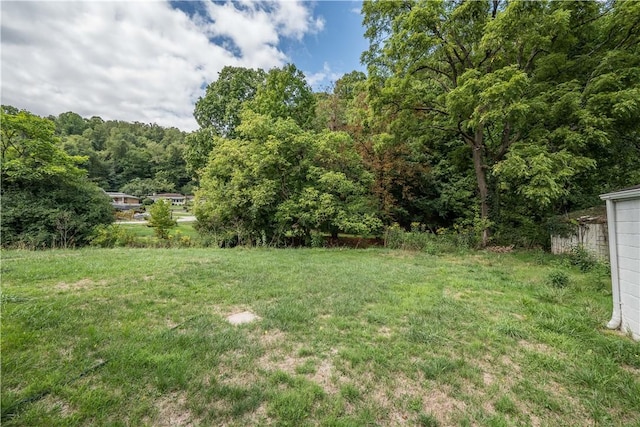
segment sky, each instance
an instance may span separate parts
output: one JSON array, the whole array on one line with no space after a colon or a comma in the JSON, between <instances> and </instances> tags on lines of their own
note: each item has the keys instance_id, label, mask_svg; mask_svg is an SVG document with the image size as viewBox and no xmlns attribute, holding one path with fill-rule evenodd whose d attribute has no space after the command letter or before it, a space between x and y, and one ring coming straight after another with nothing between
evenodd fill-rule
<instances>
[{"instance_id":1,"label":"sky","mask_svg":"<svg viewBox=\"0 0 640 427\"><path fill-rule=\"evenodd\" d=\"M0 60L0 102L44 116L73 111L84 117L99 116L106 120L122 120L173 126L188 132L197 128L193 113L195 103L224 66L270 69L291 62L301 69L314 90L323 90L345 73L364 69L359 60L361 54L368 46L363 36L360 13L361 1L301 1L297 0L267 1L238 0L234 1L9 1L3 0L0 4Z\"/></svg>"}]
</instances>

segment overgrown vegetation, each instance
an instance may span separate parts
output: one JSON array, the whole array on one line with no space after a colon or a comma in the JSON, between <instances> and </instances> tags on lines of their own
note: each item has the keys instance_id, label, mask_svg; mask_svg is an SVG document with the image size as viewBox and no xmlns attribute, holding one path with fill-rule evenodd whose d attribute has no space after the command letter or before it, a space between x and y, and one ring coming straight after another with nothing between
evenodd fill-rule
<instances>
[{"instance_id":1,"label":"overgrown vegetation","mask_svg":"<svg viewBox=\"0 0 640 427\"><path fill-rule=\"evenodd\" d=\"M2 425L191 425L482 425L637 425L640 421L640 343L604 327L611 313L610 279L595 268L585 272L565 258L534 252L498 254L485 251L437 255L399 250L149 249L85 249L34 252L5 250L2 254ZM248 309L261 318L248 325L230 326L224 317ZM561 289L546 281L556 271L569 280Z\"/></svg>"},{"instance_id":2,"label":"overgrown vegetation","mask_svg":"<svg viewBox=\"0 0 640 427\"><path fill-rule=\"evenodd\" d=\"M416 235L410 224L419 223L432 233L440 229L453 230L451 237L457 244L548 248L550 232L571 233L573 224L556 220L561 214L601 204L599 194L640 183L640 102L639 1L489 1L464 2L363 2L363 27L370 46L362 55L368 74L355 71L344 75L327 92L313 93L301 71L293 63L267 71L225 66L195 105L194 116L200 128L190 134L153 125L82 118L71 111L45 120L8 106L3 107L3 148L43 137L68 154L94 184L143 196L164 191L198 192L200 229L220 244L280 245L294 241L312 245L314 233L382 234L385 228L398 223L407 233L401 246L428 245L428 237ZM96 223L103 223L99 198L85 181L78 189L87 205L52 194L52 188L23 186L19 191L11 187L3 168L4 243L36 247L84 244ZM45 164L34 164L21 170L44 176L53 170ZM16 160L15 151L2 149L3 166ZM9 135L21 126L37 138Z\"/></svg>"},{"instance_id":3,"label":"overgrown vegetation","mask_svg":"<svg viewBox=\"0 0 640 427\"><path fill-rule=\"evenodd\" d=\"M1 224L2 246L32 248L71 247L87 243L95 225L112 223L113 215L108 198L96 185L86 181L86 172L78 166L86 159L78 156L70 156L59 147L53 123L24 111L18 112L8 111L3 107L0 111L0 121L2 125L0 136L0 179L2 183L0 203L2 207Z\"/></svg>"}]
</instances>

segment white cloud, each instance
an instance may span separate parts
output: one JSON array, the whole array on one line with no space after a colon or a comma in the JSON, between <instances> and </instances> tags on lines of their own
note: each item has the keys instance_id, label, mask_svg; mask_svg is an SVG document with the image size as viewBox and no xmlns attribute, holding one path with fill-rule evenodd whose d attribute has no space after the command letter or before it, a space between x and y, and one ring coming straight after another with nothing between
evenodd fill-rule
<instances>
[{"instance_id":1,"label":"white cloud","mask_svg":"<svg viewBox=\"0 0 640 427\"><path fill-rule=\"evenodd\" d=\"M339 73L332 70L329 64L325 62L321 71L313 72L305 72L306 81L313 89L319 91L323 91L330 87L334 83L341 78L344 73Z\"/></svg>"},{"instance_id":2,"label":"white cloud","mask_svg":"<svg viewBox=\"0 0 640 427\"><path fill-rule=\"evenodd\" d=\"M227 65L267 69L284 64L289 58L277 47L282 36L300 40L305 34L320 31L324 23L313 17L307 3L298 2L266 3L245 2L242 8L230 4L208 3L205 17L190 17L165 2L20 2L2 1L0 6L2 15L1 88L2 103L24 108L41 115L73 111L85 116L98 115L106 119L148 122L190 130L197 126L192 116L194 102L204 93L202 87L215 79L222 68ZM210 38L225 40L227 44L210 42Z\"/></svg>"}]
</instances>

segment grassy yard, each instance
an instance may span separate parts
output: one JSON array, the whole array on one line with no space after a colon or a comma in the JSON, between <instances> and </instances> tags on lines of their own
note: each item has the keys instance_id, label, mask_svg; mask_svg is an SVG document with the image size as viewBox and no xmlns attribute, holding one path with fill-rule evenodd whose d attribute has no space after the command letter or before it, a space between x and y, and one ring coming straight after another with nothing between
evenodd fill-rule
<instances>
[{"instance_id":1,"label":"grassy yard","mask_svg":"<svg viewBox=\"0 0 640 427\"><path fill-rule=\"evenodd\" d=\"M119 226L132 233L138 240L152 244L158 240L155 236L153 228L144 223L137 224L119 224ZM170 229L169 232L172 235L178 233L183 236L187 236L193 239L197 239L199 236L198 232L194 228L195 222L178 222L177 226Z\"/></svg>"},{"instance_id":2,"label":"grassy yard","mask_svg":"<svg viewBox=\"0 0 640 427\"><path fill-rule=\"evenodd\" d=\"M540 253L498 254L479 252L437 255L379 249L359 250L299 249L88 249L38 252L2 252L2 425L155 425L315 425L338 426L384 425L461 426L552 425L640 425L640 343L603 328L611 313L610 281L601 268L584 274L564 260ZM252 324L231 326L224 318L247 309L261 317Z\"/></svg>"}]
</instances>

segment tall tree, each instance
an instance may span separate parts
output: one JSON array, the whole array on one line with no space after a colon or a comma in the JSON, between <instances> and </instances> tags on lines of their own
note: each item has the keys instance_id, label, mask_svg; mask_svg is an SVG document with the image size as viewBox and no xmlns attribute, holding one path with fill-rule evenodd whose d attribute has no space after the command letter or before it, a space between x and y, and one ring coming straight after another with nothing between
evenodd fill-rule
<instances>
[{"instance_id":1,"label":"tall tree","mask_svg":"<svg viewBox=\"0 0 640 427\"><path fill-rule=\"evenodd\" d=\"M240 122L240 114L243 103L254 98L259 87L264 85L266 74L263 70L238 67L226 66L220 72L217 79L208 85L205 95L196 102L194 116L201 129L212 128L217 135L233 138L235 134L235 130Z\"/></svg>"},{"instance_id":2,"label":"tall tree","mask_svg":"<svg viewBox=\"0 0 640 427\"><path fill-rule=\"evenodd\" d=\"M280 68L273 68L267 74L264 85L260 86L254 99L246 103L246 107L257 113L271 116L273 118L292 119L303 129L312 129L315 115L315 99L312 91L305 78L304 74L292 64L288 64Z\"/></svg>"},{"instance_id":3,"label":"tall tree","mask_svg":"<svg viewBox=\"0 0 640 427\"><path fill-rule=\"evenodd\" d=\"M340 231L363 234L376 230L381 224L375 214L375 209L368 194L371 177L364 168L350 138L345 133L331 132L317 133L301 129L292 119L275 118L245 110L237 139L217 138L210 160L203 173L195 211L201 229L221 236L221 240L243 243L262 241L269 244L283 243L288 235L308 239L312 230L326 231L334 235Z\"/></svg>"},{"instance_id":4,"label":"tall tree","mask_svg":"<svg viewBox=\"0 0 640 427\"><path fill-rule=\"evenodd\" d=\"M87 159L66 154L58 145L53 122L23 111L12 114L15 110L3 108L0 114L2 124L0 145L2 186L1 193L2 214L1 221L3 246L22 245L33 247L69 246L86 243L95 225L112 223L113 215L109 199L97 186L86 179L86 172L77 166Z\"/></svg>"},{"instance_id":5,"label":"tall tree","mask_svg":"<svg viewBox=\"0 0 640 427\"><path fill-rule=\"evenodd\" d=\"M390 129L402 133L409 129L432 139L439 133L449 134L465 143L472 160L478 195L483 244L487 243L490 214L490 202L498 190L516 192L531 205L547 207L570 192L570 184L580 172L596 166L585 147L604 135L592 112L584 108L582 97L587 79L579 71L579 62L592 48L585 43L585 36L597 31L606 12L598 2L448 1L406 1L402 2L364 2L364 22L371 47L362 57L368 65L374 104L377 111L392 119ZM572 106L572 114L563 114L563 106ZM601 47L595 46L593 51L602 54ZM630 30L632 38L636 37L634 30Z\"/></svg>"}]
</instances>

